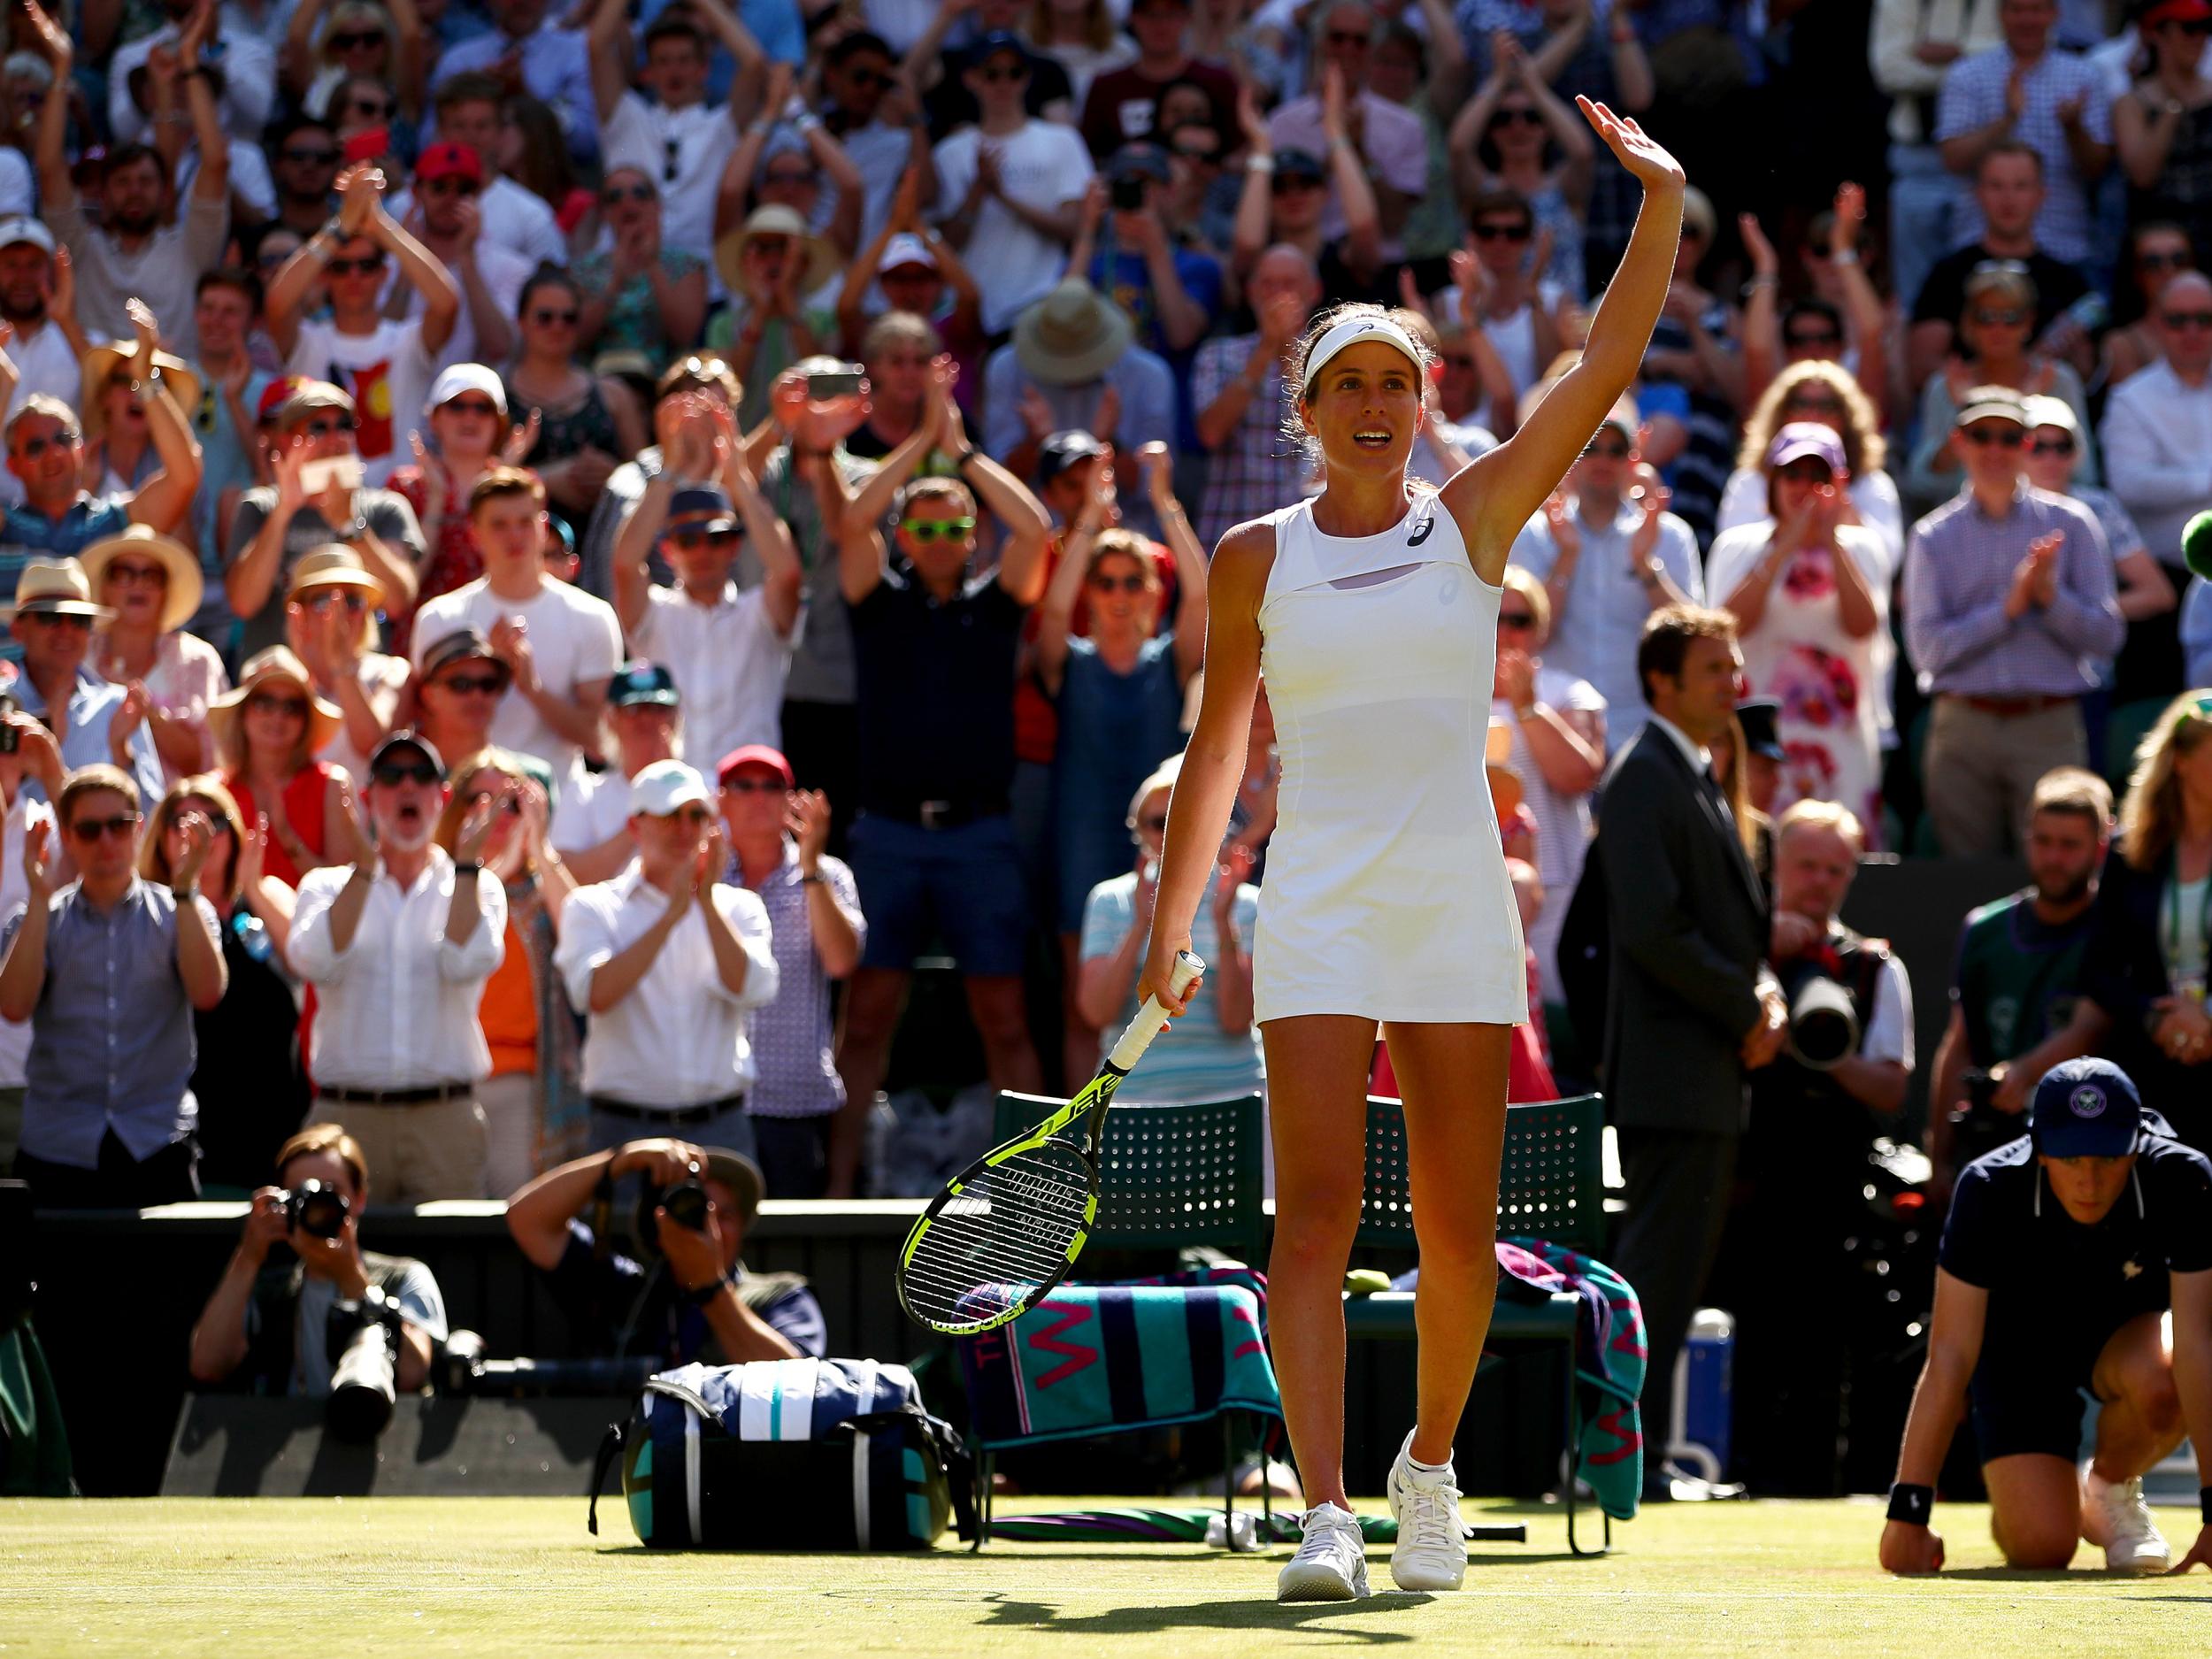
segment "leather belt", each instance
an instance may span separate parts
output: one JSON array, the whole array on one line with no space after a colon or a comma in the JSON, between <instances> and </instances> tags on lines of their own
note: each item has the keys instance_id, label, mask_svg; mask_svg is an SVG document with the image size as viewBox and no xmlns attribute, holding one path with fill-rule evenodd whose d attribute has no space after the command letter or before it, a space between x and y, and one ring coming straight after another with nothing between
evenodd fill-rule
<instances>
[{"instance_id":1,"label":"leather belt","mask_svg":"<svg viewBox=\"0 0 2212 1659\"><path fill-rule=\"evenodd\" d=\"M684 1108L660 1109L651 1108L605 1096L588 1096L588 1102L590 1110L630 1121L663 1125L685 1125L708 1122L743 1105L746 1095L741 1092L716 1100Z\"/></svg>"},{"instance_id":2,"label":"leather belt","mask_svg":"<svg viewBox=\"0 0 2212 1659\"><path fill-rule=\"evenodd\" d=\"M2016 696L1991 696L1961 694L1941 694L1950 700L1961 703L1979 711L2002 718L2017 718L2078 702L2078 697L2062 695L2039 695Z\"/></svg>"},{"instance_id":3,"label":"leather belt","mask_svg":"<svg viewBox=\"0 0 2212 1659\"><path fill-rule=\"evenodd\" d=\"M1005 815L1010 804L1002 799L964 802L927 801L884 805L871 803L863 810L870 813L932 830L958 827L986 818Z\"/></svg>"},{"instance_id":4,"label":"leather belt","mask_svg":"<svg viewBox=\"0 0 2212 1659\"><path fill-rule=\"evenodd\" d=\"M463 1081L387 1090L358 1089L319 1085L317 1092L321 1097L342 1103L388 1106L410 1105L448 1102L472 1097L478 1088L474 1083Z\"/></svg>"}]
</instances>

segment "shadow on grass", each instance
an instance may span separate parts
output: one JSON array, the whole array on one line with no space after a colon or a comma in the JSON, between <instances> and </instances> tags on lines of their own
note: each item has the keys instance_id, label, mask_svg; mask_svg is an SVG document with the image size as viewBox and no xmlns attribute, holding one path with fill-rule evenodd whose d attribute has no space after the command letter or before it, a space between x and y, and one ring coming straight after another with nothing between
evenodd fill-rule
<instances>
[{"instance_id":1,"label":"shadow on grass","mask_svg":"<svg viewBox=\"0 0 2212 1659\"><path fill-rule=\"evenodd\" d=\"M1082 1636L1144 1634L1207 1629L1242 1632L1294 1632L1329 1621L1400 1617L1435 1599L1429 1594L1387 1592L1353 1601L1281 1604L1267 1598L1263 1590L1256 1595L1178 1605L1140 1606L1077 1615L1064 1614L1050 1605L993 1597L987 1627ZM1413 1640L1413 1631L1378 1629L1332 1623L1325 1625L1330 1636L1371 1645Z\"/></svg>"},{"instance_id":2,"label":"shadow on grass","mask_svg":"<svg viewBox=\"0 0 2212 1659\"><path fill-rule=\"evenodd\" d=\"M1156 1545L1148 1551L1141 1545L1111 1546L1080 1551L1062 1546L1045 1546L1026 1539L1018 1543L994 1540L980 1554L979 1559L1023 1559L1041 1562L1091 1562L1127 1563L1134 1559L1165 1564L1182 1563L1200 1564L1241 1559L1272 1560L1278 1566L1289 1556L1288 1546L1277 1547L1271 1551L1235 1553L1169 1544ZM1532 1566L1577 1560L1571 1551L1525 1552L1510 1546L1512 1553L1471 1553L1467 1559L1470 1573L1490 1568ZM1386 1555L1370 1556L1371 1572L1385 1571Z\"/></svg>"}]
</instances>

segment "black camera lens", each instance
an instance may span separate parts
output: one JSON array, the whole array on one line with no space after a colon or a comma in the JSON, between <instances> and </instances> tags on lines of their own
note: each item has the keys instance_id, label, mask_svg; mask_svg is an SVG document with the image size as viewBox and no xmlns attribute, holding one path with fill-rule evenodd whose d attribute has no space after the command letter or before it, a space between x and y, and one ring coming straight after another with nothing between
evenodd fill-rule
<instances>
[{"instance_id":1,"label":"black camera lens","mask_svg":"<svg viewBox=\"0 0 2212 1659\"><path fill-rule=\"evenodd\" d=\"M348 1197L332 1186L311 1179L286 1196L289 1226L314 1237L333 1240L341 1235L350 1208Z\"/></svg>"},{"instance_id":2,"label":"black camera lens","mask_svg":"<svg viewBox=\"0 0 2212 1659\"><path fill-rule=\"evenodd\" d=\"M696 1179L689 1179L669 1187L660 1194L659 1204L671 1220L695 1232L704 1232L707 1226L709 1198L703 1185Z\"/></svg>"}]
</instances>

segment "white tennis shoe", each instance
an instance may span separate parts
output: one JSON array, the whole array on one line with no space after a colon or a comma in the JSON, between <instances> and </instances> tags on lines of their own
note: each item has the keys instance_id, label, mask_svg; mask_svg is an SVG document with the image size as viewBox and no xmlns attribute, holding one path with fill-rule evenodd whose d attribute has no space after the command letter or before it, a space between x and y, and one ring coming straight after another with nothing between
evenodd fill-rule
<instances>
[{"instance_id":1,"label":"white tennis shoe","mask_svg":"<svg viewBox=\"0 0 2212 1659\"><path fill-rule=\"evenodd\" d=\"M2139 1477L2113 1484L2094 1474L2093 1468L2084 1469L2084 1539L2103 1546L2109 1571L2139 1573L2164 1572L2171 1563L2170 1548L2154 1523L2144 1496Z\"/></svg>"},{"instance_id":2,"label":"white tennis shoe","mask_svg":"<svg viewBox=\"0 0 2212 1659\"><path fill-rule=\"evenodd\" d=\"M1310 1509L1302 1518L1303 1536L1295 1554L1279 1573L1278 1601L1333 1601L1362 1599L1370 1594L1363 1533L1356 1517L1335 1504L1325 1502Z\"/></svg>"},{"instance_id":3,"label":"white tennis shoe","mask_svg":"<svg viewBox=\"0 0 2212 1659\"><path fill-rule=\"evenodd\" d=\"M1423 1473L1410 1465L1410 1432L1387 1477L1387 1496L1400 1534L1390 1562L1394 1581L1402 1591L1455 1591L1463 1586L1466 1568L1466 1545L1459 1509L1460 1494L1449 1464L1436 1473Z\"/></svg>"}]
</instances>

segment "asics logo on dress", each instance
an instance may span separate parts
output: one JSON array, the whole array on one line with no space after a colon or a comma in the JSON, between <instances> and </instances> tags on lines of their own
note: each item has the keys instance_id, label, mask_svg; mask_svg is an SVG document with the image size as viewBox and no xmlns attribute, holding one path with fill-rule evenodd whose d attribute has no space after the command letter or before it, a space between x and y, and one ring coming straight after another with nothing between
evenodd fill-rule
<instances>
[{"instance_id":1,"label":"asics logo on dress","mask_svg":"<svg viewBox=\"0 0 2212 1659\"><path fill-rule=\"evenodd\" d=\"M1417 526L1410 534L1407 543L1408 547L1417 547L1425 542L1433 530L1435 520L1433 513L1422 516Z\"/></svg>"}]
</instances>

